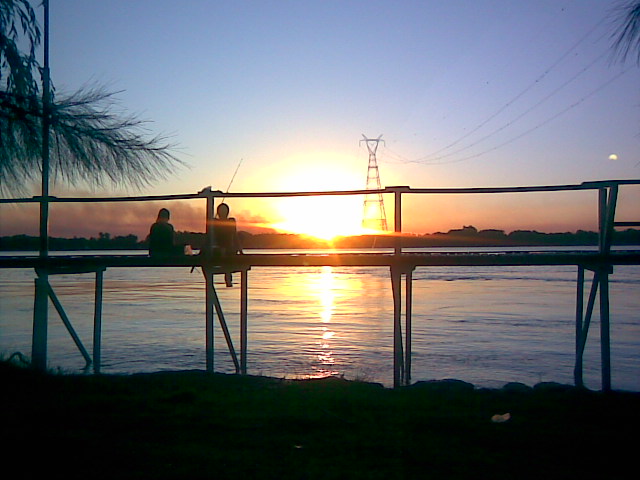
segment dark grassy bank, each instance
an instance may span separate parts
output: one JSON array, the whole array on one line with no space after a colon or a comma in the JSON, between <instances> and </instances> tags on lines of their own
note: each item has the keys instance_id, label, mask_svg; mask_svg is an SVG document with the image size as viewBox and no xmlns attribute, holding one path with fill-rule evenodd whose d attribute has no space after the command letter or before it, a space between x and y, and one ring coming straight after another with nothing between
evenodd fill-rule
<instances>
[{"instance_id":1,"label":"dark grassy bank","mask_svg":"<svg viewBox=\"0 0 640 480\"><path fill-rule=\"evenodd\" d=\"M2 402L3 471L16 471L24 479L39 470L69 478L342 478L440 478L627 478L635 469L635 449L640 417L640 394L616 392L608 395L555 385L484 390L459 382L439 382L392 390L373 384L350 382L334 378L309 381L293 381L217 374L209 375L198 371L115 376L45 375L1 362ZM491 416L509 412L512 418L502 423L494 423Z\"/></svg>"}]
</instances>

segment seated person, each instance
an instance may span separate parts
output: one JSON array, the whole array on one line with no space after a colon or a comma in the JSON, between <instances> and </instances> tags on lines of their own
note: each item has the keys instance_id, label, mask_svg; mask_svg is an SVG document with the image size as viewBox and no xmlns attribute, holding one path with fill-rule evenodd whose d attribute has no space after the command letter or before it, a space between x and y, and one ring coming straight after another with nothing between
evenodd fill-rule
<instances>
[{"instance_id":1,"label":"seated person","mask_svg":"<svg viewBox=\"0 0 640 480\"><path fill-rule=\"evenodd\" d=\"M228 217L229 213L229 208L227 204L221 203L217 208L217 217L213 219L213 230L216 244L223 259L243 252L239 243L236 226L236 219ZM232 286L232 278L231 273L225 273L225 282L228 287Z\"/></svg>"},{"instance_id":2,"label":"seated person","mask_svg":"<svg viewBox=\"0 0 640 480\"><path fill-rule=\"evenodd\" d=\"M174 227L169 223L170 213L168 209L162 208L159 212L156 221L151 227L148 238L149 244L149 251L150 255L155 257L168 256L176 256L184 254L184 246L175 244L175 234Z\"/></svg>"}]
</instances>

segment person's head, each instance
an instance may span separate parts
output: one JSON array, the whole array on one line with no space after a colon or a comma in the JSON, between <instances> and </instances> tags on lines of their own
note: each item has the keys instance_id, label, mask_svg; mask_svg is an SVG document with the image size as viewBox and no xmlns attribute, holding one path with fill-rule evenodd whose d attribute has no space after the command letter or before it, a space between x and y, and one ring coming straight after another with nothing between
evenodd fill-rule
<instances>
[{"instance_id":1,"label":"person's head","mask_svg":"<svg viewBox=\"0 0 640 480\"><path fill-rule=\"evenodd\" d=\"M170 213L168 209L164 208L161 208L159 212L157 217L157 221L161 221L168 222L168 221L170 217Z\"/></svg>"},{"instance_id":2,"label":"person's head","mask_svg":"<svg viewBox=\"0 0 640 480\"><path fill-rule=\"evenodd\" d=\"M226 203L221 203L217 208L217 216L222 219L224 219L228 218L229 212L229 207Z\"/></svg>"}]
</instances>

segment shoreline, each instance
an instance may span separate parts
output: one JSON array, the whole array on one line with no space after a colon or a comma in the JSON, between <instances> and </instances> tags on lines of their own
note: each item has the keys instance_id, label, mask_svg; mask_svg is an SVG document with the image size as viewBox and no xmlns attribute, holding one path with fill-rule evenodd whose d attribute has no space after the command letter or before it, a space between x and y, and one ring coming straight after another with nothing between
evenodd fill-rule
<instances>
[{"instance_id":1,"label":"shoreline","mask_svg":"<svg viewBox=\"0 0 640 480\"><path fill-rule=\"evenodd\" d=\"M275 232L254 234L239 230L240 242L245 249L355 249L370 248L374 245L378 248L394 248L399 238L404 248L462 248L485 247L489 248L538 247L598 247L598 233L594 231L578 230L574 232L541 232L534 230L515 230L508 233L502 230L491 229L479 230L472 226L466 226L459 229L452 229L447 232L390 234L368 234L344 236L338 236L330 240L326 240L304 234ZM148 250L148 244L145 240L139 241L137 236L133 234L112 236L108 233L100 233L98 238L72 237L50 237L50 249L58 251L94 250ZM0 235L0 250L9 251L37 251L39 246L39 237L25 234ZM623 231L614 231L613 246L640 246L640 230L629 228ZM195 249L199 249L205 244L206 234L201 232L178 231L176 240L177 244L189 244Z\"/></svg>"},{"instance_id":2,"label":"shoreline","mask_svg":"<svg viewBox=\"0 0 640 480\"><path fill-rule=\"evenodd\" d=\"M76 375L40 373L0 361L0 373L5 389L3 412L6 438L12 439L4 457L27 474L41 466L79 478L96 473L132 478L396 478L566 478L597 474L620 478L634 465L628 440L640 429L640 393L615 391L608 394L552 383L528 387L517 383L501 389L484 389L456 380L424 382L396 389L333 377L309 380L289 380L228 374L210 374L197 370L115 375ZM21 459L26 448L34 461L26 464Z\"/></svg>"}]
</instances>

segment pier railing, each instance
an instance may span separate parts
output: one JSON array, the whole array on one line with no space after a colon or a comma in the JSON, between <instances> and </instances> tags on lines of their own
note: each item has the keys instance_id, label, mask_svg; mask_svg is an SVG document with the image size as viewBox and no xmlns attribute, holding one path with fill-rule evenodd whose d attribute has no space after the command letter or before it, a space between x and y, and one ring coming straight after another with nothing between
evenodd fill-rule
<instances>
[{"instance_id":1,"label":"pier railing","mask_svg":"<svg viewBox=\"0 0 640 480\"><path fill-rule=\"evenodd\" d=\"M168 201L206 199L206 248L214 248L215 242L212 221L214 217L214 202L221 198L267 198L391 194L394 200L393 219L395 239L393 254L373 254L363 255L337 254L328 256L242 255L229 262L216 263L206 256L159 260L140 256L105 255L79 258L68 258L48 255L48 248L42 249L38 257L0 257L0 268L30 267L36 270L32 352L32 362L36 368L46 369L48 305L50 299L87 363L92 363L96 372L100 369L103 273L107 267L140 266L170 266L201 265L206 285L206 369L214 372L213 356L214 312L218 319L238 373L246 373L247 339L248 270L258 266L358 265L385 266L390 268L394 308L394 385L408 384L411 380L412 272L418 266L455 265L574 265L578 266L576 313L576 358L574 376L576 385L582 385L582 358L596 301L599 296L602 390L611 390L609 278L615 264L640 264L640 252L614 254L611 250L614 228L619 227L639 227L640 221L615 221L620 186L640 184L640 180L608 180L569 185L508 187L456 188L412 188L408 186L392 186L377 190L232 193L206 188L194 194L106 197L71 197L39 196L28 198L0 199L0 204L15 203L75 203ZM473 254L446 258L404 252L402 246L402 201L404 195L486 194L553 192L564 191L597 191L599 250L589 254L532 255L527 253L504 255ZM47 277L57 273L81 273L96 272L93 351L93 359L74 330ZM213 282L213 276L226 271L241 271L240 340L240 360L236 353ZM584 300L585 269L593 272L592 284L585 309ZM405 316L404 334L401 318Z\"/></svg>"},{"instance_id":2,"label":"pier railing","mask_svg":"<svg viewBox=\"0 0 640 480\"><path fill-rule=\"evenodd\" d=\"M272 198L295 197L344 196L380 194L392 194L394 199L393 219L394 233L401 234L403 221L402 214L402 196L408 195L495 194L575 191L598 191L598 227L600 238L599 247L603 254L610 250L612 230L616 227L640 227L640 221L614 221L620 185L640 185L640 180L607 180L571 184L543 186L499 187L441 188L414 188L407 186L390 186L377 190L366 189L362 190L282 192L224 192L208 187L196 193L184 194L137 196L81 197L36 196L24 198L0 199L0 204L41 203L101 203L124 202L148 202L207 199L206 224L209 226L213 217L213 202L220 198ZM401 238L397 238L396 253L400 253L401 246Z\"/></svg>"}]
</instances>

